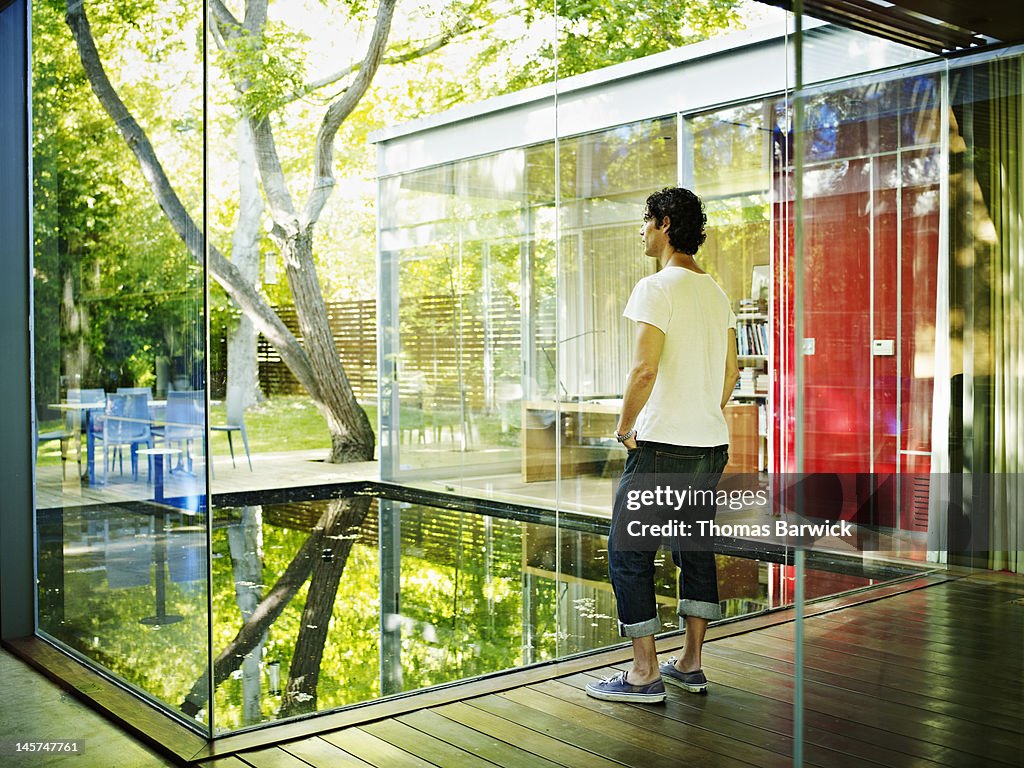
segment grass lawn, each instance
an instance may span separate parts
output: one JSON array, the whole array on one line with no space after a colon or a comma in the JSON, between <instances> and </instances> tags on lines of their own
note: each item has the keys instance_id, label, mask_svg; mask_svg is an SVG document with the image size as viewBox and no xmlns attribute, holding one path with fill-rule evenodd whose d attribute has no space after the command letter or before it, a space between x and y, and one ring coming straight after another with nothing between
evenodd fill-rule
<instances>
[{"instance_id":1,"label":"grass lawn","mask_svg":"<svg viewBox=\"0 0 1024 768\"><path fill-rule=\"evenodd\" d=\"M279 395L267 399L262 405L248 409L245 419L251 453L258 453L322 449L328 452L331 444L325 420L316 407L308 397L299 395ZM224 403L211 407L211 424L225 424L225 407ZM215 453L226 448L226 436L215 432L212 438L214 445L212 449ZM377 425L377 415L376 406L364 406L371 424L376 431ZM218 446L217 441L223 441L225 446Z\"/></svg>"},{"instance_id":2,"label":"grass lawn","mask_svg":"<svg viewBox=\"0 0 1024 768\"><path fill-rule=\"evenodd\" d=\"M246 413L245 420L251 453L309 450L322 450L326 453L330 448L330 439L324 419L314 404L307 397L298 395L280 395L266 400L264 404L250 409ZM60 464L60 446L58 440L41 444L38 453L37 464L43 466ZM211 437L214 456L227 451L227 438L225 434L214 432ZM211 425L224 424L226 406L222 403L211 407ZM369 405L364 407L372 426L377 430L377 411L375 405ZM60 428L61 422L55 421L40 425L41 431ZM242 452L241 439L236 439L236 455ZM74 447L69 448L69 461L74 462Z\"/></svg>"}]
</instances>

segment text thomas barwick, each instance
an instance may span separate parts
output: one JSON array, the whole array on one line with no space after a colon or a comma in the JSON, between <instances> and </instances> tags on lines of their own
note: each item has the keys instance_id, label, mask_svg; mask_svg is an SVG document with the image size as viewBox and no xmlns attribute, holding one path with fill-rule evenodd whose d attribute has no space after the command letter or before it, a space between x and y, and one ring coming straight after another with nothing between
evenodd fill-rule
<instances>
[{"instance_id":1,"label":"text thomas barwick","mask_svg":"<svg viewBox=\"0 0 1024 768\"><path fill-rule=\"evenodd\" d=\"M819 523L791 523L784 520L776 520L773 525L767 523L759 524L720 524L707 520L699 520L692 524L677 520L668 521L662 524L647 524L634 520L627 525L627 534L636 537L647 537L652 536L667 537L714 536L747 538L787 537L843 537L852 535L852 524L848 521L833 521L825 520Z\"/></svg>"}]
</instances>

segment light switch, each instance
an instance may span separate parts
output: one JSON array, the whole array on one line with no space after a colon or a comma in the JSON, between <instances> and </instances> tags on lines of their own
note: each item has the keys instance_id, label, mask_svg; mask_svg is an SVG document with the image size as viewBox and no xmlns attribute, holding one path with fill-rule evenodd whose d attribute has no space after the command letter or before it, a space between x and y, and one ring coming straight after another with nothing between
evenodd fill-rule
<instances>
[{"instance_id":1,"label":"light switch","mask_svg":"<svg viewBox=\"0 0 1024 768\"><path fill-rule=\"evenodd\" d=\"M802 354L806 356L813 355L815 354L815 337L808 337L803 339L802 348Z\"/></svg>"},{"instance_id":2,"label":"light switch","mask_svg":"<svg viewBox=\"0 0 1024 768\"><path fill-rule=\"evenodd\" d=\"M895 354L895 345L894 340L888 339L875 339L873 342L872 351L874 356L891 356Z\"/></svg>"}]
</instances>

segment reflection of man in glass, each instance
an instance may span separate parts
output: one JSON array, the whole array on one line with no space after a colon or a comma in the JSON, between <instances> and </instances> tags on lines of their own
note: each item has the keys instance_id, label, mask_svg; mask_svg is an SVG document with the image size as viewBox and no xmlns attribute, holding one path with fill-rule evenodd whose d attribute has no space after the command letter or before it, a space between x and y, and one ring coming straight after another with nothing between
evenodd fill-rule
<instances>
[{"instance_id":1,"label":"reflection of man in glass","mask_svg":"<svg viewBox=\"0 0 1024 768\"><path fill-rule=\"evenodd\" d=\"M603 682L587 685L589 695L614 701L663 702L666 681L695 693L706 693L707 681L701 668L701 649L708 621L721 617L715 559L710 546L686 547L682 539L672 539L673 559L679 569L679 613L686 625L683 657L658 664L654 635L660 628L655 597L654 561L657 544L634 542L626 532L637 514L628 508L626 494L640 484L715 489L728 457L728 430L723 411L738 377L734 316L726 294L693 259L704 240L706 219L700 199L689 190L674 187L652 194L647 200L641 235L646 255L658 259L661 270L637 283L623 313L638 324L633 366L628 375L616 436L629 451L616 496L609 539L609 572L616 598L620 634L633 640L633 668ZM695 512L706 519L714 514L714 505Z\"/></svg>"}]
</instances>

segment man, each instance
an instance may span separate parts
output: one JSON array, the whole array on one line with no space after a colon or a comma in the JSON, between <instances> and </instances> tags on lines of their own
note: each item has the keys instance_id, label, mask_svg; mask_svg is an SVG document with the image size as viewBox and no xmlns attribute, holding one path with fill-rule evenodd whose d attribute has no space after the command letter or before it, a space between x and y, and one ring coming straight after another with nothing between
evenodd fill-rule
<instances>
[{"instance_id":1,"label":"man","mask_svg":"<svg viewBox=\"0 0 1024 768\"><path fill-rule=\"evenodd\" d=\"M690 190L670 187L647 198L641 234L646 256L659 259L660 271L638 282L622 314L637 323L636 349L632 368L628 375L616 436L629 452L616 495L608 550L610 579L616 596L620 634L632 640L633 668L610 679L587 685L587 694L600 699L655 703L665 701L665 681L695 693L705 693L708 685L701 666L701 650L708 621L721 618L715 560L709 544L694 552L679 538L673 539L673 560L679 568L679 615L685 620L685 643L681 658L658 664L654 634L660 629L654 588L654 560L658 542L630 545L626 532L634 515L626 501L630 490L652 481L663 486L684 481L714 491L728 458L728 430L723 411L738 377L734 313L724 292L693 258L704 241L706 219L700 199ZM708 508L689 510L706 519L714 516L713 501Z\"/></svg>"}]
</instances>

